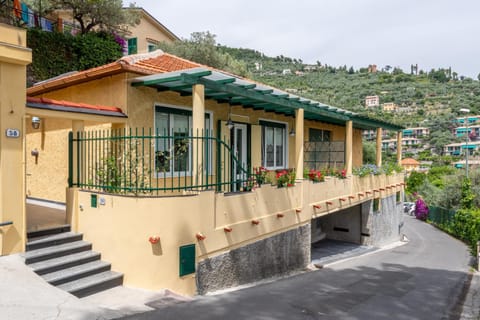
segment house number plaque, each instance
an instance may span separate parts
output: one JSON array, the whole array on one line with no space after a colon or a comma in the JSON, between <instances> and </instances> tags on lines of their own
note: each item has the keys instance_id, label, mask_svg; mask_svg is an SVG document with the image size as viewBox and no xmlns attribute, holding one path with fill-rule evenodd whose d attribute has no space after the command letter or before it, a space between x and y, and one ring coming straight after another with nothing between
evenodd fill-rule
<instances>
[{"instance_id":1,"label":"house number plaque","mask_svg":"<svg viewBox=\"0 0 480 320\"><path fill-rule=\"evenodd\" d=\"M6 131L6 137L11 138L19 138L20 136L20 130L16 129L7 128Z\"/></svg>"}]
</instances>

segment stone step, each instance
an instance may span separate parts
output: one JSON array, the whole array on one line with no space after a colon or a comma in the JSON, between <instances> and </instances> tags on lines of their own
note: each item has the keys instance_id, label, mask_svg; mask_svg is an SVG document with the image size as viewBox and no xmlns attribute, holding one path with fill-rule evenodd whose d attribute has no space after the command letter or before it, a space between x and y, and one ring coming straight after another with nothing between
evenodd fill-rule
<instances>
[{"instance_id":1,"label":"stone step","mask_svg":"<svg viewBox=\"0 0 480 320\"><path fill-rule=\"evenodd\" d=\"M56 258L38 262L30 264L29 265L37 274L41 275L53 272L82 264L93 261L100 260L101 254L93 251L84 251Z\"/></svg>"},{"instance_id":2,"label":"stone step","mask_svg":"<svg viewBox=\"0 0 480 320\"><path fill-rule=\"evenodd\" d=\"M78 297L83 297L108 289L112 288L116 286L122 285L123 281L123 274L111 271L107 271L99 273L93 275L59 285L57 287L66 291Z\"/></svg>"},{"instance_id":3,"label":"stone step","mask_svg":"<svg viewBox=\"0 0 480 320\"><path fill-rule=\"evenodd\" d=\"M68 225L62 225L54 227L37 230L28 232L27 234L27 238L30 239L38 238L42 237L71 231L71 227L67 224Z\"/></svg>"},{"instance_id":4,"label":"stone step","mask_svg":"<svg viewBox=\"0 0 480 320\"><path fill-rule=\"evenodd\" d=\"M98 260L96 261L88 262L84 264L79 265L68 268L45 274L42 277L48 282L53 285L57 286L61 284L69 282L85 277L106 271L109 271L111 268L111 264L103 261Z\"/></svg>"},{"instance_id":5,"label":"stone step","mask_svg":"<svg viewBox=\"0 0 480 320\"><path fill-rule=\"evenodd\" d=\"M26 247L26 251L36 250L37 249L49 247L71 242L82 240L83 236L84 235L76 233L70 232L63 232L55 235L51 235L27 242Z\"/></svg>"},{"instance_id":6,"label":"stone step","mask_svg":"<svg viewBox=\"0 0 480 320\"><path fill-rule=\"evenodd\" d=\"M28 251L25 254L25 263L28 264L55 258L68 255L74 253L84 251L91 250L92 246L90 243L83 241L74 241L76 242L65 243L60 245Z\"/></svg>"}]
</instances>

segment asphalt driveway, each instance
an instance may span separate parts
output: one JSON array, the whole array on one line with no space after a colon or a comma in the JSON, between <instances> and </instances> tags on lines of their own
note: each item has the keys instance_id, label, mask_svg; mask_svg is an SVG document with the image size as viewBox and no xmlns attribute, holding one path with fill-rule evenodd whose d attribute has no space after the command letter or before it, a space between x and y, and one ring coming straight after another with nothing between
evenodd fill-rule
<instances>
[{"instance_id":1,"label":"asphalt driveway","mask_svg":"<svg viewBox=\"0 0 480 320\"><path fill-rule=\"evenodd\" d=\"M123 319L231 319L287 319L291 320L298 319L393 319L411 320L440 319L459 319L460 309L457 303L463 299L464 287L468 283L470 258L467 248L464 244L429 225L406 216L405 233L409 240L407 244L388 250L379 251L328 266L320 270L301 274L288 278L220 295L200 297L193 301L160 308L146 313L134 315Z\"/></svg>"}]
</instances>

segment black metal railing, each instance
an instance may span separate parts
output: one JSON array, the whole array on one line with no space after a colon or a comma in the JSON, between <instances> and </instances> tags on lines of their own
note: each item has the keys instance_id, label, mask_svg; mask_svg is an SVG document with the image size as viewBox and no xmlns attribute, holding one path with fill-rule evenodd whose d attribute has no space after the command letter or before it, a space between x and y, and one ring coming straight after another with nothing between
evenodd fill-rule
<instances>
[{"instance_id":1,"label":"black metal railing","mask_svg":"<svg viewBox=\"0 0 480 320\"><path fill-rule=\"evenodd\" d=\"M69 134L69 186L112 193L142 195L156 195L169 192L195 191L213 189L223 192L230 192L251 190L255 182L254 177L247 165L239 162L226 142L211 135L211 132L199 132L195 135L190 131L175 131L160 133L151 129L144 128L78 132Z\"/></svg>"}]
</instances>

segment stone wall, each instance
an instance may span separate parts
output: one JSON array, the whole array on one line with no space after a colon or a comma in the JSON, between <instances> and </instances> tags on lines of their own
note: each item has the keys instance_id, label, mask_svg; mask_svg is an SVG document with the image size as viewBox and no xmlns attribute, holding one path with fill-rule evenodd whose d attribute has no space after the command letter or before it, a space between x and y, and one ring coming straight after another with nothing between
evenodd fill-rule
<instances>
[{"instance_id":1,"label":"stone wall","mask_svg":"<svg viewBox=\"0 0 480 320\"><path fill-rule=\"evenodd\" d=\"M200 261L197 266L197 289L199 294L202 294L257 281L275 276L287 274L293 271L305 268L310 262L310 235L311 228L310 223L302 226L262 240L253 243L217 256Z\"/></svg>"},{"instance_id":2,"label":"stone wall","mask_svg":"<svg viewBox=\"0 0 480 320\"><path fill-rule=\"evenodd\" d=\"M374 246L380 246L397 241L399 241L403 232L403 202L397 202L395 193L394 194L380 200L380 204L378 212L373 210L373 200L370 200L362 204L362 244Z\"/></svg>"}]
</instances>

